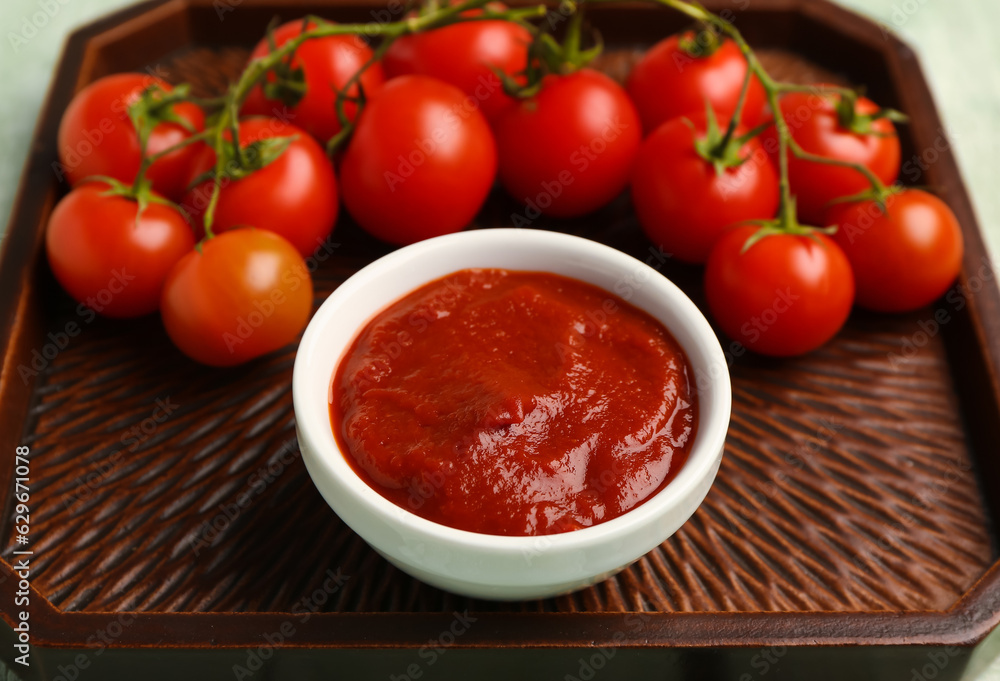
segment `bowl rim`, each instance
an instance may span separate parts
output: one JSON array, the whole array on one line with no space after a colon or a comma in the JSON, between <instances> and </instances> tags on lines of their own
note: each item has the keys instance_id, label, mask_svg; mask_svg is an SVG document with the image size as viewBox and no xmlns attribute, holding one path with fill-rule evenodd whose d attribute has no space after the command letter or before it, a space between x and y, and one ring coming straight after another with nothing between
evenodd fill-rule
<instances>
[{"instance_id":1,"label":"bowl rim","mask_svg":"<svg viewBox=\"0 0 1000 681\"><path fill-rule=\"evenodd\" d=\"M300 449L310 448L315 454L314 459L329 475L340 480L354 501L390 525L401 525L427 539L481 552L502 554L537 551L542 543L546 552L572 550L612 540L655 521L692 494L706 477L714 475L725 441L731 414L732 393L728 367L717 336L697 306L670 280L644 262L604 244L574 235L538 229L493 228L465 231L427 239L395 250L369 264L346 279L320 306L309 323L299 345L293 368L293 404L300 441ZM322 343L324 332L340 307L349 304L354 295L374 281L390 274L400 265L419 259L440 257L440 252L481 240L483 249L493 246L524 248L568 250L616 269L646 268L653 274L648 283L663 294L709 360L697 367L692 351L677 338L674 330L654 313L631 301L628 303L647 312L668 329L684 351L694 375L690 378L699 397L699 425L686 462L675 478L654 495L616 518L585 528L557 534L512 536L486 534L447 526L422 517L382 496L358 476L337 444L328 415L324 423L316 423L304 401L317 398L317 382L322 380L322 394L329 400L332 378L311 370L311 360L317 352L331 352ZM357 327L343 347L336 348L336 369L361 327ZM443 273L427 276L424 284L466 267L459 262ZM697 380L699 369L710 377L710 390L701 390ZM364 314L364 325L393 301ZM717 364L724 370L713 374L711 367Z\"/></svg>"}]
</instances>

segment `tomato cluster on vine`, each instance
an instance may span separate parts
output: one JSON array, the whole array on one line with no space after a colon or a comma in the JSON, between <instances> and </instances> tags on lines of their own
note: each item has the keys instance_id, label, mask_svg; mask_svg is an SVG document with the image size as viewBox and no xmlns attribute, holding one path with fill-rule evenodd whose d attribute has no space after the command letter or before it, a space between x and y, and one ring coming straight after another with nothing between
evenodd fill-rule
<instances>
[{"instance_id":1,"label":"tomato cluster on vine","mask_svg":"<svg viewBox=\"0 0 1000 681\"><path fill-rule=\"evenodd\" d=\"M665 38L638 59L624 86L586 65L601 47L583 48L581 13L574 13L562 43L526 20L545 8L508 9L482 0L425 9L400 22L381 25L375 43L361 38L371 25L339 25L308 16L269 30L253 51L246 69L223 97L204 100L143 74L119 74L100 79L76 94L59 128L60 161L73 190L54 208L45 239L51 271L69 294L85 304L118 271L131 277L101 314L125 318L160 311L167 333L181 351L196 360L216 367L238 364L291 343L312 312L313 287L305 259L328 240L343 206L360 227L385 242L399 246L468 227L497 182L529 212L563 219L596 211L629 189L637 220L650 241L679 260L704 265L707 303L722 332L760 354L799 355L823 345L843 326L853 305L889 312L917 309L943 294L962 266L962 231L945 203L922 190L897 187L901 150L894 124L903 118L846 88L822 84L809 87L774 82L733 27L698 6L678 0L658 0L699 20L699 27Z\"/></svg>"}]
</instances>

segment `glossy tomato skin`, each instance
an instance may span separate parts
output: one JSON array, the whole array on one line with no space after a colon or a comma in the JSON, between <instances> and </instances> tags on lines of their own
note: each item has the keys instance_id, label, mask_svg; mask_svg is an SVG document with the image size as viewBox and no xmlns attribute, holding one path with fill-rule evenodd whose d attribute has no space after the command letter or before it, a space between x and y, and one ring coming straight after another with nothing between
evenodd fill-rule
<instances>
[{"instance_id":1,"label":"glossy tomato skin","mask_svg":"<svg viewBox=\"0 0 1000 681\"><path fill-rule=\"evenodd\" d=\"M212 226L214 232L219 233L240 227L251 226L277 233L292 243L303 256L311 255L321 246L335 226L339 208L337 183L332 166L322 147L303 130L274 118L252 117L241 121L239 125L240 144L245 147L253 142L278 137L291 137L295 138L276 160L245 177L235 180L226 180L220 192ZM212 190L212 181L205 181L193 188L185 197L183 206L200 229ZM207 147L193 166L192 179L213 168L216 160L214 151Z\"/></svg>"},{"instance_id":2,"label":"glossy tomato skin","mask_svg":"<svg viewBox=\"0 0 1000 681\"><path fill-rule=\"evenodd\" d=\"M891 185L897 178L900 166L900 143L892 122L883 118L872 123L873 134L857 134L840 126L836 110L837 95L792 92L780 100L780 107L793 137L805 151L822 156L860 164L868 168L886 185ZM822 225L825 211L832 200L862 192L872 186L861 173L851 169L797 159L789 155L789 179L792 193L796 196L799 217L807 224ZM868 98L861 97L857 100L856 111L862 114L871 114L878 110L878 106ZM773 126L763 134L767 151L777 154L778 145Z\"/></svg>"},{"instance_id":3,"label":"glossy tomato skin","mask_svg":"<svg viewBox=\"0 0 1000 681\"><path fill-rule=\"evenodd\" d=\"M628 182L641 137L641 126L637 112L623 89L608 76L587 67L567 75L549 75L544 78L541 89L533 98L519 101L502 113L495 126L499 155L499 176L504 187L511 196L542 214L563 218L579 216L600 208L620 194Z\"/></svg>"},{"instance_id":4,"label":"glossy tomato skin","mask_svg":"<svg viewBox=\"0 0 1000 681\"><path fill-rule=\"evenodd\" d=\"M709 257L705 273L705 292L712 315L720 327L729 337L760 354L783 357L800 355L818 348L835 335L848 318L854 297L854 284L850 265L844 253L833 240L818 232L810 236L784 234L766 236L741 253L748 238L756 232L757 226L741 226L727 231L717 241Z\"/></svg>"},{"instance_id":5,"label":"glossy tomato skin","mask_svg":"<svg viewBox=\"0 0 1000 681\"><path fill-rule=\"evenodd\" d=\"M963 250L963 238L957 219L945 203L935 196L917 189L908 189L888 197L884 211L873 200L835 204L828 210L826 223L839 226L833 237L844 251L852 266L857 288L856 301L859 306L879 312L901 312L920 308L939 298L955 280L961 269Z\"/></svg>"},{"instance_id":6,"label":"glossy tomato skin","mask_svg":"<svg viewBox=\"0 0 1000 681\"><path fill-rule=\"evenodd\" d=\"M218 367L233 366L273 351L294 341L305 326L311 313L313 298L312 282L304 259L289 242L276 234L259 229L243 228L222 234L203 242L201 249L189 252L172 270L163 289L161 307L163 323L172 341L187 356L201 363Z\"/></svg>"},{"instance_id":7,"label":"glossy tomato skin","mask_svg":"<svg viewBox=\"0 0 1000 681\"><path fill-rule=\"evenodd\" d=\"M719 116L732 119L747 70L747 62L733 41L726 39L711 56L695 58L680 48L681 37L691 37L691 32L669 36L650 48L633 69L626 82L628 93L640 114L646 134L650 133L663 123L677 116L704 112L706 99ZM740 122L750 130L765 120L766 93L757 78L752 78Z\"/></svg>"},{"instance_id":8,"label":"glossy tomato skin","mask_svg":"<svg viewBox=\"0 0 1000 681\"><path fill-rule=\"evenodd\" d=\"M466 97L457 87L426 76L412 75L391 79L365 107L341 164L341 181L346 209L366 231L387 242L400 245L461 230L474 218L489 192L496 173L496 147L487 121L478 109L465 107Z\"/></svg>"},{"instance_id":9,"label":"glossy tomato skin","mask_svg":"<svg viewBox=\"0 0 1000 681\"><path fill-rule=\"evenodd\" d=\"M492 70L491 65L512 76L523 71L527 63L527 48L532 39L527 29L512 22L500 20L488 20L455 24L427 32L404 36L392 44L383 60L385 71L390 78L410 74L421 74L437 78L456 86L477 103L488 120L494 121L501 111L514 102L504 91L501 80Z\"/></svg>"},{"instance_id":10,"label":"glossy tomato skin","mask_svg":"<svg viewBox=\"0 0 1000 681\"><path fill-rule=\"evenodd\" d=\"M350 35L319 38L307 41L297 49L293 65L303 68L307 91L294 107L289 108L281 100L270 100L265 97L262 86L258 84L249 94L242 108L243 115L261 115L278 117L303 129L324 143L340 131L341 125L335 109L336 91L342 89L358 69L372 57L372 51L359 37ZM360 78L361 87L367 97L374 95L385 79L381 64L375 63ZM304 22L300 19L280 25L274 32L275 45L280 47L300 33ZM265 37L254 48L250 59L266 56L271 50ZM354 120L357 108L356 104L345 101L345 112L349 120ZM347 94L353 97L358 97L358 86L354 85Z\"/></svg>"},{"instance_id":11,"label":"glossy tomato skin","mask_svg":"<svg viewBox=\"0 0 1000 681\"><path fill-rule=\"evenodd\" d=\"M144 90L155 84L168 91L173 88L160 79L143 73L122 73L104 77L88 85L73 98L61 119L58 134L59 162L70 184L75 185L85 178L96 175L109 176L129 185L135 178L141 166L141 150L136 130L128 116L128 107L138 99ZM152 164L147 173L154 190L172 200L177 200L183 195L192 162L203 149L203 144L195 143L166 155ZM187 139L192 134L176 123L161 123L152 132L147 142L147 155L156 154ZM174 105L173 111L199 132L204 126L204 114L196 105L185 102Z\"/></svg>"},{"instance_id":12,"label":"glossy tomato skin","mask_svg":"<svg viewBox=\"0 0 1000 681\"><path fill-rule=\"evenodd\" d=\"M773 218L779 205L779 188L777 172L757 138L750 139L741 149L742 164L717 173L713 165L699 156L694 147L696 138L704 135L706 126L704 113L690 118L680 117L664 123L642 142L632 174L631 188L633 203L640 223L649 239L681 261L704 264L716 239L727 227L750 220L761 220ZM723 130L729 123L724 119L718 123ZM746 132L740 127L736 127L737 136Z\"/></svg>"},{"instance_id":13,"label":"glossy tomato skin","mask_svg":"<svg viewBox=\"0 0 1000 681\"><path fill-rule=\"evenodd\" d=\"M76 300L105 316L116 318L136 317L154 312L158 307L163 284L172 266L194 247L194 240L191 228L178 211L171 207L156 203L149 203L136 223L138 202L119 196L107 196L108 184L87 182L75 188L56 205L49 220L46 233L46 252L51 269L62 287Z\"/></svg>"}]
</instances>

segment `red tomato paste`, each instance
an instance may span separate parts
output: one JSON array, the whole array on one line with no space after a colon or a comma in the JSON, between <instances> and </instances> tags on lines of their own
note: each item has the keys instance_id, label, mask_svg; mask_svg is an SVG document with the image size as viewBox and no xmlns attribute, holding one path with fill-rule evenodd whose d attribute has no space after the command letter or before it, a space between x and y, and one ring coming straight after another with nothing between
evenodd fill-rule
<instances>
[{"instance_id":1,"label":"red tomato paste","mask_svg":"<svg viewBox=\"0 0 1000 681\"><path fill-rule=\"evenodd\" d=\"M590 284L547 273L481 269L459 271L419 288L382 311L364 327L337 368L331 389L331 418L336 438L355 471L385 498L422 517L455 528L494 535L541 535L575 530L612 519L644 502L670 481L685 462L697 425L697 407L688 363L681 348L664 327L645 312Z\"/></svg>"}]
</instances>

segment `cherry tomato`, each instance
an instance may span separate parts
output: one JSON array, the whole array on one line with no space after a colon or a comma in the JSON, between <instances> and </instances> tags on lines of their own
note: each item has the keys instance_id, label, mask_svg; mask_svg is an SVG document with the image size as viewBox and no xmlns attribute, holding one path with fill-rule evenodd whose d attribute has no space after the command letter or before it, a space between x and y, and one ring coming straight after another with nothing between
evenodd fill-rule
<instances>
[{"instance_id":1,"label":"cherry tomato","mask_svg":"<svg viewBox=\"0 0 1000 681\"><path fill-rule=\"evenodd\" d=\"M421 74L434 77L454 85L477 102L488 119L493 121L502 110L514 101L504 93L501 80L490 67L495 67L512 76L523 71L527 63L527 48L533 38L526 28L512 22L501 20L487 20L455 24L431 31L405 36L392 43L383 60L385 71L389 77L411 74Z\"/></svg>"},{"instance_id":2,"label":"cherry tomato","mask_svg":"<svg viewBox=\"0 0 1000 681\"><path fill-rule=\"evenodd\" d=\"M638 110L647 134L653 131L661 124L674 117L704 111L706 99L720 117L732 118L747 71L747 63L735 42L727 39L709 56L694 57L681 47L682 39L693 40L696 34L688 32L671 36L654 45L634 67L627 80L627 90ZM765 120L764 113L766 94L758 79L754 76L750 83L740 122L749 129L755 127Z\"/></svg>"},{"instance_id":3,"label":"cherry tomato","mask_svg":"<svg viewBox=\"0 0 1000 681\"><path fill-rule=\"evenodd\" d=\"M200 250L191 250L170 272L162 293L161 310L164 326L173 343L189 357L204 364L221 367L239 364L282 347L294 341L309 320L313 299L312 281L303 258L287 240L273 233L245 227L204 241Z\"/></svg>"},{"instance_id":4,"label":"cherry tomato","mask_svg":"<svg viewBox=\"0 0 1000 681\"><path fill-rule=\"evenodd\" d=\"M280 100L270 100L265 97L262 86L258 84L249 94L242 108L242 114L274 116L295 124L324 142L340 131L341 125L335 106L337 91L343 89L347 82L372 56L372 50L357 36L344 35L307 40L296 51L291 68L302 67L307 91L294 107L289 108ZM360 78L361 87L367 97L373 96L385 79L381 65L376 63L366 70ZM300 19L280 25L273 33L275 45L279 47L300 34L304 22ZM251 59L263 57L271 52L266 37L258 43L251 55ZM355 118L357 105L345 100L345 113L350 121ZM358 86L354 84L346 95L358 97ZM266 77L273 82L276 77L271 73ZM309 28L315 28L315 24L310 23Z\"/></svg>"},{"instance_id":5,"label":"cherry tomato","mask_svg":"<svg viewBox=\"0 0 1000 681\"><path fill-rule=\"evenodd\" d=\"M886 185L891 185L897 178L900 166L900 147L893 123L884 118L873 121L868 134L858 134L841 126L836 109L839 94L825 95L794 92L784 96L780 102L780 107L793 137L805 151L822 156L860 164L868 168ZM856 170L797 159L789 155L790 190L796 195L799 217L807 223L821 226L828 203L834 199L859 193L871 187L867 179ZM867 98L859 97L854 110L861 115L872 114L878 110L878 106ZM769 152L776 153L778 146L773 126L764 133L765 145Z\"/></svg>"},{"instance_id":6,"label":"cherry tomato","mask_svg":"<svg viewBox=\"0 0 1000 681\"><path fill-rule=\"evenodd\" d=\"M346 208L364 229L382 240L396 244L406 244L460 230L474 218L489 192L496 173L496 147L486 120L478 108L467 106L469 100L458 88L427 76L412 75L391 79L366 106L359 120L341 165L341 180Z\"/></svg>"},{"instance_id":7,"label":"cherry tomato","mask_svg":"<svg viewBox=\"0 0 1000 681\"><path fill-rule=\"evenodd\" d=\"M272 162L242 178L234 180L224 179L216 207L212 229L217 233L243 226L250 226L275 232L290 241L303 256L311 255L333 230L339 209L337 184L332 165L319 144L301 129L273 118L253 117L240 121L239 134L241 147L280 137L294 138L284 151ZM183 206L200 228L212 191L212 181L203 181L186 195ZM214 167L216 160L214 151L207 146L193 167L192 179Z\"/></svg>"},{"instance_id":8,"label":"cherry tomato","mask_svg":"<svg viewBox=\"0 0 1000 681\"><path fill-rule=\"evenodd\" d=\"M695 139L704 137L706 129L705 114L699 114L687 119L683 116L664 123L642 142L632 174L632 197L638 219L649 239L681 261L704 264L716 239L729 226L750 220L773 218L779 203L778 177L769 157L756 137L746 142L739 151L740 158L745 159L741 165L725 168L720 173L695 150ZM729 121L723 120L718 124L724 131ZM741 127L736 127L736 136L745 133Z\"/></svg>"},{"instance_id":9,"label":"cherry tomato","mask_svg":"<svg viewBox=\"0 0 1000 681\"><path fill-rule=\"evenodd\" d=\"M559 217L579 216L601 207L620 194L627 184L641 138L641 125L634 107L621 87L607 76L591 69L584 68L567 75L549 75L544 78L541 89L534 97L520 101L503 112L495 126L499 151L499 173L502 184L510 195L526 204L529 218L533 212Z\"/></svg>"},{"instance_id":10,"label":"cherry tomato","mask_svg":"<svg viewBox=\"0 0 1000 681\"><path fill-rule=\"evenodd\" d=\"M59 157L62 171L73 186L88 176L101 175L108 176L127 184L133 182L140 168L141 160L140 144L136 130L128 116L129 106L138 100L142 92L154 84L167 91L172 87L158 78L142 73L123 73L104 77L90 84L74 96L61 119L58 134ZM196 143L176 150L159 159L148 169L146 177L152 182L153 190L176 201L183 195L191 164L203 147ZM154 155L185 140L192 134L178 123L164 122L154 128L147 141L146 155ZM183 102L172 106L172 111L198 131L204 128L204 113L194 104Z\"/></svg>"},{"instance_id":11,"label":"cherry tomato","mask_svg":"<svg viewBox=\"0 0 1000 681\"><path fill-rule=\"evenodd\" d=\"M828 210L826 222L839 226L834 238L844 251L852 266L857 288L856 297L858 306L877 311L900 312L920 308L940 297L955 280L961 268L963 252L963 240L960 227L953 213L942 200L921 190L907 189L888 197L884 210L873 200L835 204Z\"/></svg>"},{"instance_id":12,"label":"cherry tomato","mask_svg":"<svg viewBox=\"0 0 1000 681\"><path fill-rule=\"evenodd\" d=\"M109 186L104 182L84 183L74 189L57 204L50 217L46 233L46 250L50 266L57 280L74 299L103 315L117 318L134 317L154 312L158 307L163 284L172 266L194 247L192 229L176 209L159 203L148 203L137 222L138 203L132 199L108 194Z\"/></svg>"},{"instance_id":13,"label":"cherry tomato","mask_svg":"<svg viewBox=\"0 0 1000 681\"><path fill-rule=\"evenodd\" d=\"M792 356L806 353L822 345L835 335L848 318L854 295L854 284L850 265L844 253L833 240L820 233L805 235L776 234L763 237L741 253L747 241L758 230L757 226L740 226L727 231L717 241L709 257L705 273L705 292L712 315L726 334L755 352L773 356Z\"/></svg>"}]
</instances>

